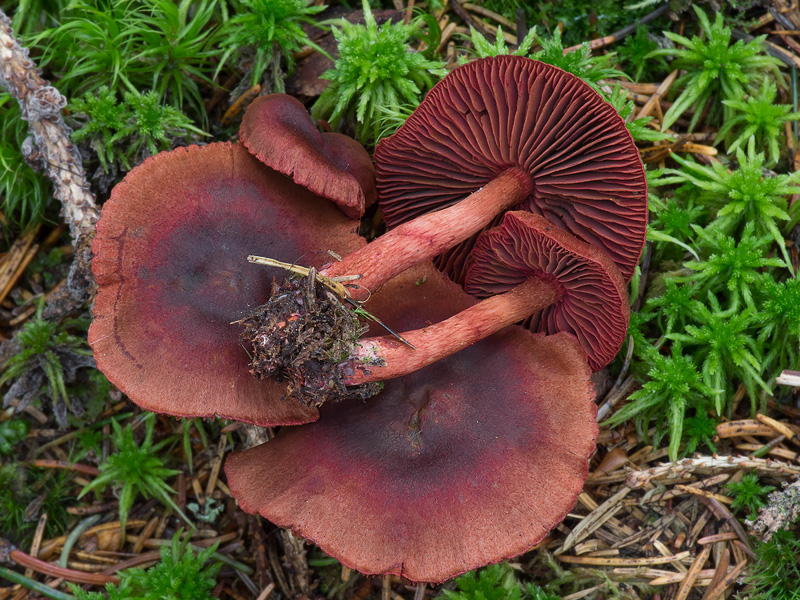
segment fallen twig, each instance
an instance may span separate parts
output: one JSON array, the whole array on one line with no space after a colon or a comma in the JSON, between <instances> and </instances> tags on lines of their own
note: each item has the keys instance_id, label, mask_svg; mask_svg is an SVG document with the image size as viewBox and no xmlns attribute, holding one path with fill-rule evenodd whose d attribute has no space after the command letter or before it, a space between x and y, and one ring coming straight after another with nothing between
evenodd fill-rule
<instances>
[{"instance_id":1,"label":"fallen twig","mask_svg":"<svg viewBox=\"0 0 800 600\"><path fill-rule=\"evenodd\" d=\"M0 83L19 103L23 118L28 121L34 144L23 146L23 153L29 161L42 165L55 187L55 196L62 202L62 215L69 226L76 248L81 237L92 233L99 214L93 194L89 190L79 153L69 140L70 131L64 122L60 112L66 106L66 99L41 76L33 61L28 56L28 50L18 44L11 28L11 20L0 9Z\"/></svg>"},{"instance_id":2,"label":"fallen twig","mask_svg":"<svg viewBox=\"0 0 800 600\"><path fill-rule=\"evenodd\" d=\"M626 484L630 487L635 489L641 487L655 479L682 479L691 477L692 473L699 472L718 471L730 469L755 469L759 471L785 475L800 476L800 466L769 459L762 459L743 456L698 456L700 457L682 459L676 462L665 463L645 470L629 470L626 477Z\"/></svg>"},{"instance_id":3,"label":"fallen twig","mask_svg":"<svg viewBox=\"0 0 800 600\"><path fill-rule=\"evenodd\" d=\"M19 45L14 36L10 20L0 8L0 87L9 91L19 104L23 118L28 121L31 137L23 145L22 152L31 164L40 164L54 185L54 195L62 204L61 213L70 229L75 256L65 286L51 297L43 313L43 318L54 318L73 311L87 300L93 279L90 268L92 254L91 246L99 211L86 179L80 155L69 139L70 130L64 122L61 111L66 105L66 99L42 77L34 62L28 57L28 50Z\"/></svg>"}]
</instances>

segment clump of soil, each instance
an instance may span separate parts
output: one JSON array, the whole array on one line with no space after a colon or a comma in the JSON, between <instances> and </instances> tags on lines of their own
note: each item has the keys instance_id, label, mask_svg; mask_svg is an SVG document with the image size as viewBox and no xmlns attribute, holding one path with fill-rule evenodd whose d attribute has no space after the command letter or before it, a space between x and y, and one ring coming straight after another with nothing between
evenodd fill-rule
<instances>
[{"instance_id":1,"label":"clump of soil","mask_svg":"<svg viewBox=\"0 0 800 600\"><path fill-rule=\"evenodd\" d=\"M352 398L365 399L378 393L382 387L378 382L356 386L345 386L341 380L348 370L348 359L358 340L369 329L359 321L353 310L343 304L335 294L316 280L316 272L313 268L307 277L289 278L280 284L273 282L272 295L267 303L257 308L240 322L246 327L241 339L253 349L250 372L259 380L272 377L279 381L287 381L287 396L306 404L318 406L327 401L336 401Z\"/></svg>"}]
</instances>

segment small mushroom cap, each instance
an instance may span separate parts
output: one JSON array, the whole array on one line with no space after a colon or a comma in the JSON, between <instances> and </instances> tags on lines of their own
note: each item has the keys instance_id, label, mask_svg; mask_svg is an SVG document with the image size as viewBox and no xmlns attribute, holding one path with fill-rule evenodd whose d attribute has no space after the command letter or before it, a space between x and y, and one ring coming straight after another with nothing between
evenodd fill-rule
<instances>
[{"instance_id":1,"label":"small mushroom cap","mask_svg":"<svg viewBox=\"0 0 800 600\"><path fill-rule=\"evenodd\" d=\"M285 94L272 94L257 98L247 109L240 128L240 140L254 156L270 167L288 176L314 193L337 204L346 215L352 218L361 218L365 208L376 200L375 174L369 154L357 141L338 133L320 133L315 127L303 104L293 97Z\"/></svg>"},{"instance_id":2,"label":"small mushroom cap","mask_svg":"<svg viewBox=\"0 0 800 600\"><path fill-rule=\"evenodd\" d=\"M347 401L322 407L320 420L310 425L283 429L272 442L229 456L225 468L231 490L244 510L260 515L309 539L345 565L367 574L393 573L414 581L438 582L474 568L519 555L541 540L573 507L588 471L587 458L593 451L598 430L588 365L574 338L567 334L543 337L513 326L448 358L405 377L387 381L383 392L367 401ZM440 320L474 303L430 266L410 269L380 290L369 310L399 330L423 326L428 319Z\"/></svg>"},{"instance_id":3,"label":"small mushroom cap","mask_svg":"<svg viewBox=\"0 0 800 600\"><path fill-rule=\"evenodd\" d=\"M317 410L281 400L285 387L275 382L255 380L248 372L248 356L240 341L242 327L234 323L270 297L272 277L285 278L285 273L246 262L247 254L258 254L289 262L314 260L315 253L330 249L346 255L364 244L354 232L357 223L344 216L335 206L260 163L238 144L216 143L202 147L192 146L158 154L132 170L114 190L103 208L93 245L93 271L99 286L89 338L99 370L143 409L185 417L208 417L216 414L261 425L298 424L318 419ZM327 262L325 255L316 257L318 263Z\"/></svg>"},{"instance_id":4,"label":"small mushroom cap","mask_svg":"<svg viewBox=\"0 0 800 600\"><path fill-rule=\"evenodd\" d=\"M591 367L596 371L608 364L617 354L626 336L630 313L627 291L618 269L604 253L556 227L543 217L522 211L505 213L501 225L481 234L470 255L465 287L467 292L478 297L486 297L509 291L530 277L538 277L555 285L561 292L557 302L525 320L524 325L533 331L549 334L565 331L576 336L587 356Z\"/></svg>"},{"instance_id":5,"label":"small mushroom cap","mask_svg":"<svg viewBox=\"0 0 800 600\"><path fill-rule=\"evenodd\" d=\"M457 203L510 167L519 167L531 176L534 191L519 208L542 215L557 226L606 252L618 267L626 281L632 276L644 244L647 220L647 187L642 161L627 128L615 109L580 79L553 66L518 56L500 56L471 62L453 71L432 89L421 104L395 134L380 141L375 153L381 212L391 228L419 215ZM455 281L463 283L465 258L471 247L470 239L443 255L438 262Z\"/></svg>"}]
</instances>

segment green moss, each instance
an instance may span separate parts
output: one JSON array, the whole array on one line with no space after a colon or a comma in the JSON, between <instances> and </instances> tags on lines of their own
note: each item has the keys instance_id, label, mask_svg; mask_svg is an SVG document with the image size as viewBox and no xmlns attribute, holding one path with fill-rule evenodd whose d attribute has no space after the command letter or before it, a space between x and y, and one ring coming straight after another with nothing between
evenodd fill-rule
<instances>
[{"instance_id":1,"label":"green moss","mask_svg":"<svg viewBox=\"0 0 800 600\"><path fill-rule=\"evenodd\" d=\"M356 139L366 145L376 143L381 135L389 133L381 123L381 108L396 112L404 103L416 107L424 94L445 72L441 61L429 60L421 53L411 51L408 47L424 23L416 18L408 24L388 22L378 26L366 1L363 2L365 25L359 25L343 20L332 30L338 43L339 56L333 69L325 72L321 77L331 82L313 106L312 117L328 120L335 130L346 123L353 128Z\"/></svg>"}]
</instances>

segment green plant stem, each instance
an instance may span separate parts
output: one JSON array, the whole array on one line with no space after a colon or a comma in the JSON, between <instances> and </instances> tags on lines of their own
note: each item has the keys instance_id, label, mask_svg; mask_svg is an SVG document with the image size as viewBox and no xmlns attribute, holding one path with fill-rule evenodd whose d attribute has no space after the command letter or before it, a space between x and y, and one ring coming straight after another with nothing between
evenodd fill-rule
<instances>
[{"instance_id":1,"label":"green plant stem","mask_svg":"<svg viewBox=\"0 0 800 600\"><path fill-rule=\"evenodd\" d=\"M96 514L85 519L78 524L68 536L65 542L60 556L59 563L60 566L66 568L68 562L68 558L73 546L84 532L98 521L99 521L102 515L100 514Z\"/></svg>"},{"instance_id":2,"label":"green plant stem","mask_svg":"<svg viewBox=\"0 0 800 600\"><path fill-rule=\"evenodd\" d=\"M798 72L796 66L792 66L791 72L792 74L792 86L793 108L793 112L798 112ZM798 140L798 125L797 121L793 121L793 132L795 140L796 144Z\"/></svg>"},{"instance_id":3,"label":"green plant stem","mask_svg":"<svg viewBox=\"0 0 800 600\"><path fill-rule=\"evenodd\" d=\"M76 600L75 596L57 590L14 571L0 566L0 578L3 578L32 590L43 596L57 600Z\"/></svg>"},{"instance_id":4,"label":"green plant stem","mask_svg":"<svg viewBox=\"0 0 800 600\"><path fill-rule=\"evenodd\" d=\"M217 560L237 570L248 575L254 572L252 568L240 562L235 560L224 554L216 552L211 555ZM203 548L192 545L193 550L197 552L201 551Z\"/></svg>"}]
</instances>

